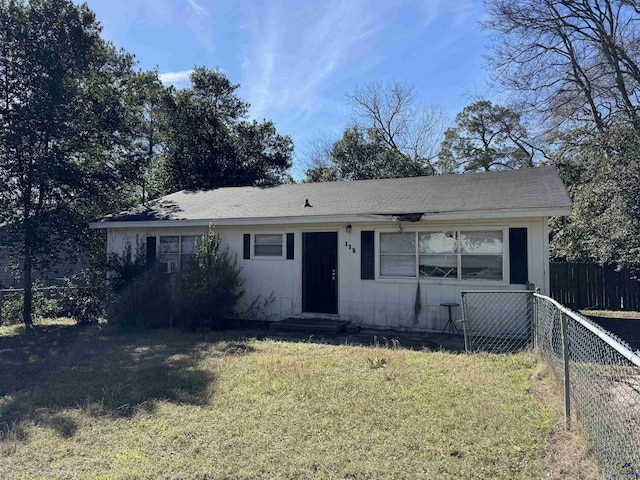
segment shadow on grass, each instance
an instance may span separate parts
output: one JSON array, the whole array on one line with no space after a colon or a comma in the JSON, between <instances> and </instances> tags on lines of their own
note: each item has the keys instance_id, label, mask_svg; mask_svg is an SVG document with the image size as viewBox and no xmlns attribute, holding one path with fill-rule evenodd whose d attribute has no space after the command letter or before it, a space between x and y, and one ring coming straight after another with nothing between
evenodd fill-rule
<instances>
[{"instance_id":1,"label":"shadow on grass","mask_svg":"<svg viewBox=\"0 0 640 480\"><path fill-rule=\"evenodd\" d=\"M86 415L116 418L129 417L140 411L153 411L160 400L180 404L205 405L214 393L216 378L212 371L200 368L200 361L208 357L248 354L254 349L238 337L207 333L187 333L177 330L161 330L132 333L124 333L97 327L68 326L59 328L37 327L32 334L0 337L0 439L27 440L24 425L30 422L50 428L62 437L72 437L80 427L68 410L76 410Z\"/></svg>"},{"instance_id":2,"label":"shadow on grass","mask_svg":"<svg viewBox=\"0 0 640 480\"><path fill-rule=\"evenodd\" d=\"M445 351L456 354L464 352L464 340L460 337L442 334L429 334L387 331L365 331L349 334L345 333L331 334L313 334L298 332L262 332L257 339L270 339L278 341L297 343L313 343L340 346L344 345L353 346L399 349L437 351Z\"/></svg>"}]
</instances>

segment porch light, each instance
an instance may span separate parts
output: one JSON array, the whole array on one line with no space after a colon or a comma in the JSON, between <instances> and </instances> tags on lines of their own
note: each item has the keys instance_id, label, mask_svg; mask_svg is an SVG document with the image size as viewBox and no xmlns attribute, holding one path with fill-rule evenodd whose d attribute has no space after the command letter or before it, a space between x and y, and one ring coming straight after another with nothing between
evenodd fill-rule
<instances>
[{"instance_id":1,"label":"porch light","mask_svg":"<svg viewBox=\"0 0 640 480\"><path fill-rule=\"evenodd\" d=\"M346 227L346 231L347 233L351 233L352 229L352 225L350 224L349 223Z\"/></svg>"}]
</instances>

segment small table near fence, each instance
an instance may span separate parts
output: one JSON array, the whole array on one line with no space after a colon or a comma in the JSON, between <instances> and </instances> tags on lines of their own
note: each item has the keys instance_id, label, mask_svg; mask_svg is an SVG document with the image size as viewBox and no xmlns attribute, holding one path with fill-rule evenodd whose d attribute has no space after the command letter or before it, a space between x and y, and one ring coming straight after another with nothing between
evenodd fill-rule
<instances>
[{"instance_id":1,"label":"small table near fence","mask_svg":"<svg viewBox=\"0 0 640 480\"><path fill-rule=\"evenodd\" d=\"M451 334L451 335L455 334L460 335L459 331L452 319L452 307L461 306L457 303L442 303L439 305L448 307L448 320L442 332Z\"/></svg>"}]
</instances>

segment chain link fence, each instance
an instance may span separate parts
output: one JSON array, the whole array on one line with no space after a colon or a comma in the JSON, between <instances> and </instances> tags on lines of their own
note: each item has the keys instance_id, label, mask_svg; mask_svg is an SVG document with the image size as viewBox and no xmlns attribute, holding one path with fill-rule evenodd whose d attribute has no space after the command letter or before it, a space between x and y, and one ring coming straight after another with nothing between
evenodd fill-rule
<instances>
[{"instance_id":1,"label":"chain link fence","mask_svg":"<svg viewBox=\"0 0 640 480\"><path fill-rule=\"evenodd\" d=\"M534 294L534 329L535 343L543 358L551 367L558 381L564 386L566 421L570 425L572 408L577 413L584 428L601 458L607 478L639 478L640 464L640 352L634 353L626 343L584 317L564 307L552 299L538 294Z\"/></svg>"},{"instance_id":2,"label":"chain link fence","mask_svg":"<svg viewBox=\"0 0 640 480\"><path fill-rule=\"evenodd\" d=\"M461 296L463 311L463 329L466 352L485 351L496 353L503 353L516 352L532 344L533 336L532 326L533 306L532 290L513 291L500 290L502 291L469 291L461 292Z\"/></svg>"},{"instance_id":3,"label":"chain link fence","mask_svg":"<svg viewBox=\"0 0 640 480\"><path fill-rule=\"evenodd\" d=\"M500 353L514 352L535 345L542 357L550 366L556 378L564 389L566 424L570 427L572 411L576 414L601 459L607 479L622 478L640 478L640 351L634 353L627 343L586 318L566 308L551 298L529 291L470 291L461 293L464 319L463 324L466 351L485 351Z\"/></svg>"}]
</instances>

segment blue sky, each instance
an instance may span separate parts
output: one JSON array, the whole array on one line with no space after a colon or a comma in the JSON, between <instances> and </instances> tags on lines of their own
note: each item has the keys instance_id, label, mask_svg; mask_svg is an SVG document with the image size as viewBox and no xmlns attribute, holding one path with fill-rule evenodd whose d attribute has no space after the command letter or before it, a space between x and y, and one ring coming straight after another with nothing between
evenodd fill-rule
<instances>
[{"instance_id":1,"label":"blue sky","mask_svg":"<svg viewBox=\"0 0 640 480\"><path fill-rule=\"evenodd\" d=\"M484 56L488 43L488 35L480 29L478 22L485 13L481 0L400 0L368 1L352 0L307 2L299 0L247 1L181 0L89 0L88 4L104 27L103 36L136 56L140 67L146 69L157 67L164 81L179 86L188 86L187 74L195 66L218 67L235 83L240 83L239 96L252 104L250 115L258 120L269 119L275 122L279 133L291 135L296 145L296 162L293 173L298 178L302 176L302 163L308 143L321 133L339 136L350 120L345 96L357 86L374 81L397 81L413 84L421 101L441 108L451 118L475 97L494 97L489 92Z\"/></svg>"}]
</instances>

